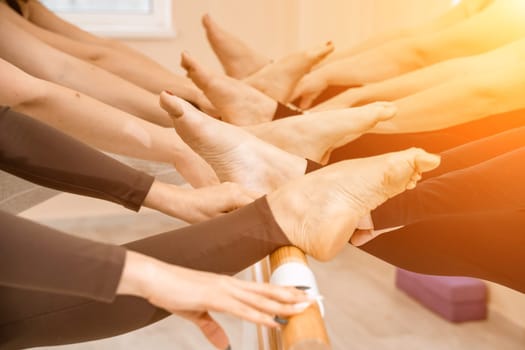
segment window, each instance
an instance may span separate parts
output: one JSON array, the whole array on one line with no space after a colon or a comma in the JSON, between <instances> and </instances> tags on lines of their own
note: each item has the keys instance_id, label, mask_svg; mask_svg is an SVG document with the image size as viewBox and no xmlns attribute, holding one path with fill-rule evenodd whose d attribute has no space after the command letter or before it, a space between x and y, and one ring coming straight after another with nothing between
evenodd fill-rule
<instances>
[{"instance_id":1,"label":"window","mask_svg":"<svg viewBox=\"0 0 525 350\"><path fill-rule=\"evenodd\" d=\"M171 0L115 0L111 1L95 0L42 0L42 3L66 20L75 24L86 30L100 35L118 37L147 37L174 36L175 32L172 22L172 5Z\"/></svg>"}]
</instances>

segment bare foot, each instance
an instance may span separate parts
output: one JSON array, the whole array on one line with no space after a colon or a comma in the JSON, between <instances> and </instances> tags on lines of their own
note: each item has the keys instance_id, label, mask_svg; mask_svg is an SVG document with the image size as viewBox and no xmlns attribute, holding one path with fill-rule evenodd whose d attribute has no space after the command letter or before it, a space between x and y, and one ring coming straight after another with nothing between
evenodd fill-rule
<instances>
[{"instance_id":1,"label":"bare foot","mask_svg":"<svg viewBox=\"0 0 525 350\"><path fill-rule=\"evenodd\" d=\"M266 193L277 190L268 195L268 202L276 220L290 241L307 253L320 260L330 259L346 244L355 230L361 218L388 199L408 189L414 188L422 173L436 168L440 161L438 157L416 148L374 157L351 160L336 163L304 176L305 160L267 144L242 130L204 115L185 102L164 92L161 96L161 105L172 117L176 128L181 137L198 153L212 165L221 180L236 182L261 193Z\"/></svg>"},{"instance_id":2,"label":"bare foot","mask_svg":"<svg viewBox=\"0 0 525 350\"><path fill-rule=\"evenodd\" d=\"M249 125L262 123L272 120L277 107L277 102L256 89L240 81L218 73L214 73L199 64L186 53L182 53L181 66L187 70L189 78L201 89L217 110L222 120L235 125Z\"/></svg>"},{"instance_id":3,"label":"bare foot","mask_svg":"<svg viewBox=\"0 0 525 350\"><path fill-rule=\"evenodd\" d=\"M208 14L203 16L202 21L208 40L212 48L222 65L227 75L239 79L245 78L259 70L271 62L271 60L253 49L233 35L225 31L214 22Z\"/></svg>"},{"instance_id":4,"label":"bare foot","mask_svg":"<svg viewBox=\"0 0 525 350\"><path fill-rule=\"evenodd\" d=\"M221 181L228 181L243 184L246 188L263 193L268 193L291 179L300 177L304 174L306 167L306 160L281 150L274 146L266 143L240 128L220 121L205 115L186 102L163 91L160 98L161 105L171 116L178 134L192 149L208 162L215 171Z\"/></svg>"},{"instance_id":5,"label":"bare foot","mask_svg":"<svg viewBox=\"0 0 525 350\"><path fill-rule=\"evenodd\" d=\"M391 119L395 114L397 110L394 104L386 102L379 102L363 107L313 113L286 118L244 128L261 139L274 145L286 151L324 164L328 162L331 153L334 149L342 146L356 139L372 128L379 122Z\"/></svg>"},{"instance_id":6,"label":"bare foot","mask_svg":"<svg viewBox=\"0 0 525 350\"><path fill-rule=\"evenodd\" d=\"M333 258L349 240L360 219L388 199L406 190L414 187L421 173L436 168L441 159L420 149L413 149L372 157L345 161L333 164L290 182L268 195L268 202L276 220L291 242L316 259L325 260Z\"/></svg>"},{"instance_id":7,"label":"bare foot","mask_svg":"<svg viewBox=\"0 0 525 350\"><path fill-rule=\"evenodd\" d=\"M309 50L289 55L273 63L267 65L255 73L244 79L247 83L276 100L283 103L288 103L294 90L296 85L301 79L306 74L310 71L312 67L320 61L334 50L334 46L331 41Z\"/></svg>"}]
</instances>

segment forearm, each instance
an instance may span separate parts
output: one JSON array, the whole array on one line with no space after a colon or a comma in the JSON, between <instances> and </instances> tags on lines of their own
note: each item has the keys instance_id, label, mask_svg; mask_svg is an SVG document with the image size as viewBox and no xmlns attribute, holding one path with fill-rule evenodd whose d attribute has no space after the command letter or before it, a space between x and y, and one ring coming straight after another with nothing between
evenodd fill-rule
<instances>
[{"instance_id":1,"label":"forearm","mask_svg":"<svg viewBox=\"0 0 525 350\"><path fill-rule=\"evenodd\" d=\"M101 199L117 203L138 212L153 183L153 177L123 164L112 158L34 119L7 109L0 111L0 168L14 175L38 184L58 190Z\"/></svg>"},{"instance_id":2,"label":"forearm","mask_svg":"<svg viewBox=\"0 0 525 350\"><path fill-rule=\"evenodd\" d=\"M65 234L18 217L0 212L1 223L0 238L0 284L6 286L82 297L95 300L109 302L114 299L124 265L125 255L125 248L95 242Z\"/></svg>"},{"instance_id":3,"label":"forearm","mask_svg":"<svg viewBox=\"0 0 525 350\"><path fill-rule=\"evenodd\" d=\"M158 106L158 96L104 70L87 63L75 59L73 63L59 79L49 79L59 84L82 92L103 102L146 120L161 126L168 127L172 125L168 115Z\"/></svg>"},{"instance_id":4,"label":"forearm","mask_svg":"<svg viewBox=\"0 0 525 350\"><path fill-rule=\"evenodd\" d=\"M116 290L116 294L121 295L131 295L144 298L147 298L148 294L148 284L152 283L155 275L158 268L158 264L163 264L159 261L146 255L131 251L126 251L124 264L121 277L118 286Z\"/></svg>"},{"instance_id":5,"label":"forearm","mask_svg":"<svg viewBox=\"0 0 525 350\"><path fill-rule=\"evenodd\" d=\"M92 63L121 77L155 94L159 94L165 90L169 90L179 97L191 102L197 103L202 94L190 79L174 73L152 60L146 57L142 57L139 53L133 54L123 51L110 48L105 50L103 54L92 60ZM124 66L122 62L128 62Z\"/></svg>"},{"instance_id":6,"label":"forearm","mask_svg":"<svg viewBox=\"0 0 525 350\"><path fill-rule=\"evenodd\" d=\"M178 96L194 103L206 105L207 100L200 90L187 78L173 73L147 57L133 50L124 50L125 45L121 45L93 42L85 42L72 39L62 35L40 27L24 19L4 4L0 3L0 15L16 24L16 25L52 47L103 69L150 92L157 94L164 90L169 90ZM162 125L168 125L164 116L159 114L156 104L152 104L151 100L144 103L155 106L153 111L145 109L140 115L146 115L145 119L155 122ZM111 91L104 91L98 95L98 89L91 91L100 99L111 96ZM143 109L129 110L138 114ZM69 82L69 86L75 86L79 82ZM120 108L127 110L126 105L118 104ZM98 83L95 75L93 83ZM92 86L88 85L84 88L88 89ZM127 90L127 94L133 93ZM60 76L60 72L55 75Z\"/></svg>"},{"instance_id":7,"label":"forearm","mask_svg":"<svg viewBox=\"0 0 525 350\"><path fill-rule=\"evenodd\" d=\"M75 89L145 119L167 126L171 125L168 117L158 105L157 96L95 66L60 51L44 43L24 30L5 16L0 23L0 39L2 43L0 47L0 53L4 59L15 64L29 74L47 80ZM19 42L24 42L24 46L20 46ZM39 60L33 58L38 54Z\"/></svg>"},{"instance_id":8,"label":"forearm","mask_svg":"<svg viewBox=\"0 0 525 350\"><path fill-rule=\"evenodd\" d=\"M58 33L73 39L89 43L107 45L111 45L112 41L107 39L101 38L83 30L76 26L65 21L51 11L50 11L42 4L36 0L29 0L27 3L27 19L41 27L56 33Z\"/></svg>"},{"instance_id":9,"label":"forearm","mask_svg":"<svg viewBox=\"0 0 525 350\"><path fill-rule=\"evenodd\" d=\"M182 141L173 130L163 128L142 120L77 92L43 81L38 81L40 95L13 106L13 109L38 119L51 126L61 130L86 143L106 151L148 160L174 163L183 148Z\"/></svg>"},{"instance_id":10,"label":"forearm","mask_svg":"<svg viewBox=\"0 0 525 350\"><path fill-rule=\"evenodd\" d=\"M174 129L161 127L138 118L74 91L48 82L32 78L28 80L32 86L31 92L40 91L37 95L22 100L15 98L2 99L4 104L12 106L16 110L40 120L78 139L83 142L106 151L142 159L169 163L175 166L182 176L194 187L208 186L218 184L218 178L209 165L186 144L181 139ZM19 100L15 104L12 100Z\"/></svg>"}]
</instances>

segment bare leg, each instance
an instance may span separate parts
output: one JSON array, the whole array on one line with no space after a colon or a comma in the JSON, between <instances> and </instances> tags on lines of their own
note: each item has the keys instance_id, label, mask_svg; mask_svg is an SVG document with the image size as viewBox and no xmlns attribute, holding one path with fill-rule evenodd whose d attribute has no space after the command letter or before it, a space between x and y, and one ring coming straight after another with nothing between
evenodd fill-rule
<instances>
[{"instance_id":1,"label":"bare leg","mask_svg":"<svg viewBox=\"0 0 525 350\"><path fill-rule=\"evenodd\" d=\"M429 35L425 34L418 36L390 42L352 57L329 64L305 76L294 91L293 98L303 98L301 107L306 108L326 87L334 85L358 86L384 80L393 77L442 61L456 57L462 57L478 54L492 50L519 39L525 35L525 23L521 15L525 9L525 5L521 0L495 1L477 15L448 28Z\"/></svg>"},{"instance_id":2,"label":"bare leg","mask_svg":"<svg viewBox=\"0 0 525 350\"><path fill-rule=\"evenodd\" d=\"M208 13L202 17L202 21L208 40L212 48L222 65L227 75L237 79L242 79L252 74L271 63L270 59L250 47L244 42L240 40L235 36L222 29L219 25L212 20Z\"/></svg>"},{"instance_id":3,"label":"bare leg","mask_svg":"<svg viewBox=\"0 0 525 350\"><path fill-rule=\"evenodd\" d=\"M216 108L221 119L229 123L237 125L248 125L271 121L277 108L277 102L251 86L243 82L220 74L214 73L201 66L186 53L182 53L181 65L187 70L189 76L193 81L205 94Z\"/></svg>"},{"instance_id":4,"label":"bare leg","mask_svg":"<svg viewBox=\"0 0 525 350\"><path fill-rule=\"evenodd\" d=\"M447 61L411 72L397 77L355 88L351 88L344 92L312 108L311 111L320 111L359 106L365 105L377 101L394 101L457 78L465 77L476 63L479 56L461 58Z\"/></svg>"},{"instance_id":5,"label":"bare leg","mask_svg":"<svg viewBox=\"0 0 525 350\"><path fill-rule=\"evenodd\" d=\"M517 60L525 51L525 39L521 39L498 49L479 55L445 61L428 67L377 83L373 83L359 88L351 89L317 106L311 110L323 110L363 105L377 100L386 101L392 101L408 97L411 95L435 88L442 84L446 84L452 81L463 79L467 81L474 79L479 79L485 75L490 75L495 80L491 84L495 85L495 89L503 89L502 82L498 82L495 77L509 74L512 69L517 75L522 74L523 69ZM472 89L481 90L483 86L471 86ZM506 68L506 66L510 66L510 70ZM504 90L500 90L502 95ZM506 80L512 81L512 78Z\"/></svg>"},{"instance_id":6,"label":"bare leg","mask_svg":"<svg viewBox=\"0 0 525 350\"><path fill-rule=\"evenodd\" d=\"M442 64L431 75L432 67L427 68L420 76L416 71L405 79L401 77L391 81L392 85L388 88L389 82L385 82L383 86L387 86L389 91L411 89L412 82L417 88L416 77L422 78L429 75L437 84L408 96L394 101L398 109L397 117L376 126L372 131L376 133L391 134L431 131L450 127L477 120L491 115L495 115L524 108L525 104L522 94L524 87L525 69L522 63L525 52L525 38L496 50L467 60L468 64L461 63L462 67L462 73L439 84L439 74L446 72L447 64ZM450 76L454 69L444 75Z\"/></svg>"},{"instance_id":7,"label":"bare leg","mask_svg":"<svg viewBox=\"0 0 525 350\"><path fill-rule=\"evenodd\" d=\"M373 131L379 133L405 133L437 130L479 119L489 116L524 108L525 104L522 92L525 87L525 69L522 63L525 52L525 38L504 48L505 55L499 55L499 58L489 62L489 65L481 65L472 71L465 77L458 78L399 100L395 101L398 108L398 113L395 118L376 126Z\"/></svg>"},{"instance_id":8,"label":"bare leg","mask_svg":"<svg viewBox=\"0 0 525 350\"><path fill-rule=\"evenodd\" d=\"M388 120L394 116L397 110L394 104L386 103L376 103L368 106L350 109L346 109L300 115L244 128L259 138L278 147L283 150L320 163L326 164L330 157L332 150L342 146L356 139L382 121Z\"/></svg>"},{"instance_id":9,"label":"bare leg","mask_svg":"<svg viewBox=\"0 0 525 350\"><path fill-rule=\"evenodd\" d=\"M464 0L439 17L425 24L412 28L402 29L396 32L385 33L369 39L359 45L339 51L337 50L323 61L320 66L355 55L394 40L404 38L417 36L423 34L432 34L439 31L456 24L475 15L491 4L495 0Z\"/></svg>"}]
</instances>

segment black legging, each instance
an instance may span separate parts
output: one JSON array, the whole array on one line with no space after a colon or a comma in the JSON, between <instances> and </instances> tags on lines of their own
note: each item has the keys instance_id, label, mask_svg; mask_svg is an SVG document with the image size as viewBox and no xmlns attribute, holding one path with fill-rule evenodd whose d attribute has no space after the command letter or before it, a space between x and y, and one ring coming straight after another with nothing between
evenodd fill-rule
<instances>
[{"instance_id":1,"label":"black legging","mask_svg":"<svg viewBox=\"0 0 525 350\"><path fill-rule=\"evenodd\" d=\"M492 281L519 291L525 294L525 275L523 271L525 264L525 210L515 209L498 211L467 213L440 216L427 220L416 222L395 231L384 234L365 245L361 249L394 265L409 270L425 274L464 276L474 277Z\"/></svg>"},{"instance_id":2,"label":"black legging","mask_svg":"<svg viewBox=\"0 0 525 350\"><path fill-rule=\"evenodd\" d=\"M443 156L443 166L415 189L395 198L391 202L399 201L403 195L413 199L403 201L402 215L398 215L399 208L387 203L373 213L376 227L388 226L379 214L382 211L401 223L403 219L412 222L402 229L384 235L365 245L362 249L380 258L406 269L423 273L451 275L466 275L494 281L525 293L525 278L521 270L525 263L525 255L522 251L523 242L524 212L520 210L523 196L520 192L525 171L520 168L525 152L520 143L520 135L524 132L522 128L447 152ZM85 299L3 287L0 291L2 310L0 317L13 316L0 321L0 344L2 348L14 348L71 343L113 336L145 326L168 315L139 298L119 297L111 305ZM262 222L247 222L233 216L256 217L260 215L246 215L243 211L257 209L252 206L213 221L214 225L204 223L132 243L126 247L174 264L225 273L238 271L287 241L284 236L280 238L268 234L262 227L273 220ZM424 211L418 210L429 194L445 199ZM209 258L223 254L223 262L210 266ZM462 196L474 195L480 191L485 195L474 201ZM447 206L455 204L454 200L465 201L465 206L454 206L452 210L447 210ZM515 173L505 175L500 169L514 168ZM217 227L221 227L221 244L217 245ZM232 221L243 225L228 226ZM439 186L440 192L434 191L432 186ZM502 193L501 187L513 190ZM464 166L468 167L464 170L452 171ZM194 252L188 259L188 251ZM441 176L440 172L451 171ZM195 251L197 245L201 250ZM8 308L9 314L3 312Z\"/></svg>"},{"instance_id":3,"label":"black legging","mask_svg":"<svg viewBox=\"0 0 525 350\"><path fill-rule=\"evenodd\" d=\"M429 152L438 153L511 129L525 126L525 110L519 110L489 117L441 130L437 131L403 134L367 134L352 142L335 150L331 155L330 162L331 163L346 159L368 157L394 151L399 151L411 147L420 147Z\"/></svg>"},{"instance_id":4,"label":"black legging","mask_svg":"<svg viewBox=\"0 0 525 350\"><path fill-rule=\"evenodd\" d=\"M511 210L519 208L525 208L525 151L525 127L515 129L464 145L442 153L442 165L435 170L425 175L425 180L420 183L415 190L405 192L391 199L375 210L372 214L375 227L379 229L403 225L437 216L470 212L481 212L495 210Z\"/></svg>"}]
</instances>

